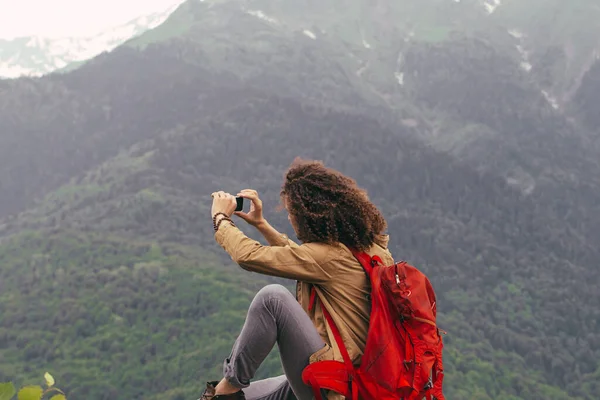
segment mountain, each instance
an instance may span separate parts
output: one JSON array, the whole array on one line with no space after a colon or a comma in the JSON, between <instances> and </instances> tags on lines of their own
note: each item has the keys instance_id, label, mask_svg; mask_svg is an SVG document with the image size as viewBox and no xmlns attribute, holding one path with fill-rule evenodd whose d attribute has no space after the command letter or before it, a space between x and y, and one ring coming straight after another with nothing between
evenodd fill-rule
<instances>
[{"instance_id":1,"label":"mountain","mask_svg":"<svg viewBox=\"0 0 600 400\"><path fill-rule=\"evenodd\" d=\"M567 102L578 88L582 77L600 55L600 10L595 0L580 0L575 4L557 0L426 0L422 1L404 0L393 2L382 0L375 1L357 0L346 2L331 0L320 2L305 0L295 2L263 0L207 0L196 2L196 7L207 9L226 7L232 10L243 11L262 20L264 24L304 33L317 41L333 36L347 44L369 50L357 55L355 48L352 54L364 63L374 64L373 75L383 76L386 83L399 79L403 51L414 42L439 42L458 35L484 39L497 50L505 52L518 61L521 68L530 74L550 101L558 106ZM147 35L145 40L163 39L190 29L197 29L199 24L190 23L189 14L183 9L163 25ZM214 25L204 19L201 25Z\"/></svg>"},{"instance_id":2,"label":"mountain","mask_svg":"<svg viewBox=\"0 0 600 400\"><path fill-rule=\"evenodd\" d=\"M276 87L278 93L320 104L330 102L359 111L391 126L410 124L413 133L440 151L448 152L479 170L492 171L526 194L552 205L570 226L592 242L600 239L600 168L598 143L580 119L572 117L569 102L563 105L550 95L549 87L560 86L565 73L549 76L545 85L537 69L526 68L520 51L533 34L515 19L524 11L513 3L502 3L493 10L478 1L375 2L354 1L351 8L332 0L324 2L274 2L266 0L241 1L231 0L215 2L187 2L172 14L164 24L125 44L140 49L151 43L165 43L183 38L205 55L193 61L212 68L231 72L249 84L263 88ZM584 24L581 32L574 31L578 17L585 14L570 12L563 3L550 3L531 28L548 31L548 15L565 15L557 34L566 47L574 34L597 36L600 30L595 24ZM573 47L573 51L593 57L595 49ZM582 1L580 7L594 15L594 2ZM580 73L590 69L587 61L579 63ZM539 40L540 51L548 43ZM585 196L571 196L585 191ZM531 2L533 10L539 4Z\"/></svg>"},{"instance_id":3,"label":"mountain","mask_svg":"<svg viewBox=\"0 0 600 400\"><path fill-rule=\"evenodd\" d=\"M295 156L316 158L355 177L387 216L394 257L411 261L430 276L439 297L440 325L446 332L447 397L453 399L509 400L538 398L586 400L596 398L600 373L598 242L600 181L596 93L598 65L587 70L572 100L556 108L545 96L533 68L528 72L510 34L479 33L509 3L433 1L431 10L406 0L402 19L395 3L327 2L186 1L162 25L68 73L0 81L0 360L0 380L30 381L49 369L73 398L186 399L198 394L204 380L216 377L255 290L265 283L282 281L240 271L214 242L209 216L211 191L254 187L262 193L268 217L275 226L293 235L284 215L274 212L283 171ZM275 350L258 376L281 373ZM469 17L473 33L453 33ZM364 40L354 22L373 30ZM449 27L434 35L429 27L444 27L435 21L447 21ZM257 233L240 223L254 238Z\"/></svg>"},{"instance_id":4,"label":"mountain","mask_svg":"<svg viewBox=\"0 0 600 400\"><path fill-rule=\"evenodd\" d=\"M13 78L24 76L40 76L56 71L62 71L77 67L86 61L103 52L112 50L124 42L147 31L161 24L178 5L174 5L167 9L137 18L127 23L88 37L70 37L58 38L37 36L25 37L19 37L11 39L0 39L0 77Z\"/></svg>"},{"instance_id":5,"label":"mountain","mask_svg":"<svg viewBox=\"0 0 600 400\"><path fill-rule=\"evenodd\" d=\"M597 61L583 77L582 79L582 83L574 98L573 112L577 113L590 130L596 133L595 140L600 139L600 105L598 95L600 88L600 61Z\"/></svg>"},{"instance_id":6,"label":"mountain","mask_svg":"<svg viewBox=\"0 0 600 400\"><path fill-rule=\"evenodd\" d=\"M592 0L582 0L572 3L555 0L528 0L524 1L514 0L504 0L494 15L499 23L509 28L511 36L518 40L517 49L523 58L524 68L529 70L546 93L560 104L565 104L571 99L581 84L582 78L594 62L600 58L600 8L597 2Z\"/></svg>"}]
</instances>

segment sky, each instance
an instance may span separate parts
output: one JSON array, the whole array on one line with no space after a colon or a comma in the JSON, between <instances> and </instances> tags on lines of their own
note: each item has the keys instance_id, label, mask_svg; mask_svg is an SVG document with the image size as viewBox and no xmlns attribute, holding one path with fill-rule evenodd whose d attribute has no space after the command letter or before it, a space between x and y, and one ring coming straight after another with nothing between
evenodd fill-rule
<instances>
[{"instance_id":1,"label":"sky","mask_svg":"<svg viewBox=\"0 0 600 400\"><path fill-rule=\"evenodd\" d=\"M183 0L0 0L0 38L7 39L23 36L67 37L93 35L104 30L127 22L137 17L166 9L171 5L181 3Z\"/></svg>"}]
</instances>

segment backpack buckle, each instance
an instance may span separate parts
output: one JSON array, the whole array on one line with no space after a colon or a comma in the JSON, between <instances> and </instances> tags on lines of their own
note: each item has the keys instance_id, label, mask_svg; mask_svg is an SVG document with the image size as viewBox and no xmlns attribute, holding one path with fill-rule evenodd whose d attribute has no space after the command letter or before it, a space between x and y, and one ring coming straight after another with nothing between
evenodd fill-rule
<instances>
[{"instance_id":1,"label":"backpack buckle","mask_svg":"<svg viewBox=\"0 0 600 400\"><path fill-rule=\"evenodd\" d=\"M433 388L433 386L432 377L430 376L428 381L425 385L423 389L424 390L426 391Z\"/></svg>"}]
</instances>

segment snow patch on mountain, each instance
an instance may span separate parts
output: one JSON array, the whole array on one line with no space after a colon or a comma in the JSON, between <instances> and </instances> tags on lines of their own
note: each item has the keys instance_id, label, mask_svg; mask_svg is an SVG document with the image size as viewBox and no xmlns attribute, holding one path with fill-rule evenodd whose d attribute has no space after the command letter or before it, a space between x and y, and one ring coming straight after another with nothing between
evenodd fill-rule
<instances>
[{"instance_id":1,"label":"snow patch on mountain","mask_svg":"<svg viewBox=\"0 0 600 400\"><path fill-rule=\"evenodd\" d=\"M545 98L551 106L555 109L559 109L559 104L556 98L548 93L547 91L543 90L542 89L542 93Z\"/></svg>"},{"instance_id":2,"label":"snow patch on mountain","mask_svg":"<svg viewBox=\"0 0 600 400\"><path fill-rule=\"evenodd\" d=\"M521 31L517 29L510 29L511 30L508 30L509 35L517 39L519 39L523 38L524 34Z\"/></svg>"},{"instance_id":3,"label":"snow patch on mountain","mask_svg":"<svg viewBox=\"0 0 600 400\"><path fill-rule=\"evenodd\" d=\"M314 40L316 40L316 36L312 31L308 30L304 30L303 33L310 38Z\"/></svg>"},{"instance_id":4,"label":"snow patch on mountain","mask_svg":"<svg viewBox=\"0 0 600 400\"><path fill-rule=\"evenodd\" d=\"M25 76L29 74L30 70L28 69L17 66L8 66L4 63L0 63L0 77L10 77Z\"/></svg>"},{"instance_id":5,"label":"snow patch on mountain","mask_svg":"<svg viewBox=\"0 0 600 400\"><path fill-rule=\"evenodd\" d=\"M520 65L522 69L528 72L532 70L532 65L529 60L529 53L525 50L521 44L520 44L516 46L519 53L521 54L522 58Z\"/></svg>"},{"instance_id":6,"label":"snow patch on mountain","mask_svg":"<svg viewBox=\"0 0 600 400\"><path fill-rule=\"evenodd\" d=\"M484 2L484 6L489 14L491 14L495 12L497 8L501 5L502 0L489 0Z\"/></svg>"},{"instance_id":7,"label":"snow patch on mountain","mask_svg":"<svg viewBox=\"0 0 600 400\"><path fill-rule=\"evenodd\" d=\"M63 68L71 64L88 60L106 51L111 51L128 40L162 24L180 4L175 4L165 10L140 17L128 23L89 37L48 38L39 36L16 38L8 40L0 40L0 77L13 78L24 76L39 77Z\"/></svg>"},{"instance_id":8,"label":"snow patch on mountain","mask_svg":"<svg viewBox=\"0 0 600 400\"><path fill-rule=\"evenodd\" d=\"M404 86L404 74L403 70L404 64L404 56L402 52L399 52L396 62L396 71L394 75L397 81L400 86Z\"/></svg>"},{"instance_id":9,"label":"snow patch on mountain","mask_svg":"<svg viewBox=\"0 0 600 400\"><path fill-rule=\"evenodd\" d=\"M247 13L258 18L266 21L273 24L279 24L278 20L267 15L262 11L260 10L248 10Z\"/></svg>"},{"instance_id":10,"label":"snow patch on mountain","mask_svg":"<svg viewBox=\"0 0 600 400\"><path fill-rule=\"evenodd\" d=\"M530 61L529 52L525 49L524 44L524 40L525 36L523 32L517 29L508 29L508 34L517 40L516 48L519 53L521 57L520 67L527 72L531 71L533 67Z\"/></svg>"},{"instance_id":11,"label":"snow patch on mountain","mask_svg":"<svg viewBox=\"0 0 600 400\"><path fill-rule=\"evenodd\" d=\"M395 72L395 74L394 74L397 81L400 86L404 86L404 73L402 72Z\"/></svg>"}]
</instances>

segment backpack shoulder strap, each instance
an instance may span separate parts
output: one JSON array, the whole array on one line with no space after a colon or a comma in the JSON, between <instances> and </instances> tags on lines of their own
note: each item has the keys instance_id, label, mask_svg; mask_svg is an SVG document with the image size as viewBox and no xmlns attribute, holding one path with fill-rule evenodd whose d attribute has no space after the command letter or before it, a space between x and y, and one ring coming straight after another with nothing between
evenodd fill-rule
<instances>
[{"instance_id":1,"label":"backpack shoulder strap","mask_svg":"<svg viewBox=\"0 0 600 400\"><path fill-rule=\"evenodd\" d=\"M325 306L321 300L321 308L325 318L331 329L335 340L339 348L345 364L349 371L354 369L352 362L345 346L342 338L338 328L330 314ZM319 297L314 285L311 290L311 294L310 303L309 309L313 309Z\"/></svg>"},{"instance_id":2,"label":"backpack shoulder strap","mask_svg":"<svg viewBox=\"0 0 600 400\"><path fill-rule=\"evenodd\" d=\"M351 251L354 256L360 263L370 279L373 268L373 262L376 260L366 253L357 251L358 250L351 249ZM379 257L375 258L378 260L379 260Z\"/></svg>"},{"instance_id":3,"label":"backpack shoulder strap","mask_svg":"<svg viewBox=\"0 0 600 400\"><path fill-rule=\"evenodd\" d=\"M345 365L350 377L355 378L355 369L353 364L336 324L322 301L321 302L321 308L325 318L331 329L335 340L342 356ZM310 309L314 308L314 306L319 296L314 286L311 289ZM351 390L354 400L358 399L358 392L355 379L352 379L351 386L352 384Z\"/></svg>"},{"instance_id":4,"label":"backpack shoulder strap","mask_svg":"<svg viewBox=\"0 0 600 400\"><path fill-rule=\"evenodd\" d=\"M360 252L354 249L350 249L355 258L359 261L365 271L370 279L375 266L384 266L382 259L376 255L372 257L365 252Z\"/></svg>"}]
</instances>

